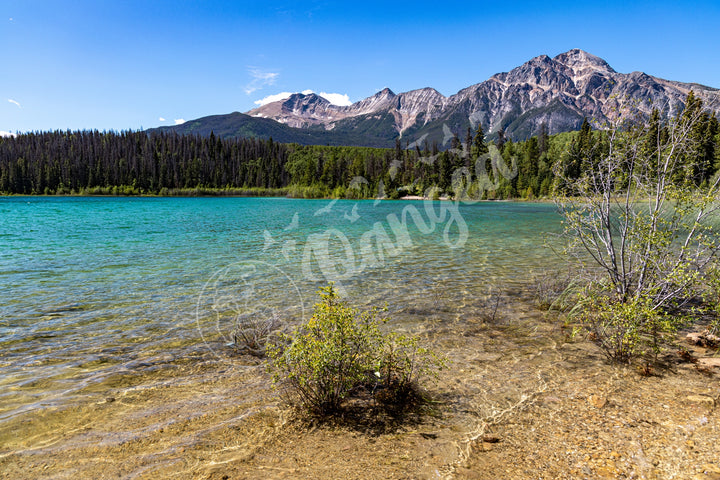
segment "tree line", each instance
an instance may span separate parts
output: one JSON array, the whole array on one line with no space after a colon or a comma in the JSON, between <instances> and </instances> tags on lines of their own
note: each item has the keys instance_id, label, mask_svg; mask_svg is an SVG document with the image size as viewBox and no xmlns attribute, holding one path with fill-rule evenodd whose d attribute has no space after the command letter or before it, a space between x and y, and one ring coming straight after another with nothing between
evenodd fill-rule
<instances>
[{"instance_id":1,"label":"tree line","mask_svg":"<svg viewBox=\"0 0 720 480\"><path fill-rule=\"evenodd\" d=\"M557 185L558 171L566 178L579 178L583 160L601 158L610 146L606 129L593 130L586 119L580 131L549 136L544 125L539 136L515 143L500 131L494 144L488 143L481 125L474 131L457 132L444 144L398 140L394 149L358 147L303 146L253 138L221 139L212 134L208 137L161 132L135 132L61 131L28 133L0 139L0 192L7 194L219 194L224 193L281 194L310 197L367 198L383 195L394 198L410 194L424 195L431 191L452 196L456 194L458 171L465 175L465 192L476 197L494 199L543 197L551 194ZM684 153L687 168L692 169L696 185L706 184L717 172L720 161L720 129L716 115L704 111L693 130L693 148ZM649 119L648 148L653 140L650 135L662 136L665 128L659 112L655 111ZM702 102L690 92L683 115L691 115L702 111ZM499 175L497 162L505 164L512 175ZM486 183L477 187L482 178Z\"/></svg>"}]
</instances>

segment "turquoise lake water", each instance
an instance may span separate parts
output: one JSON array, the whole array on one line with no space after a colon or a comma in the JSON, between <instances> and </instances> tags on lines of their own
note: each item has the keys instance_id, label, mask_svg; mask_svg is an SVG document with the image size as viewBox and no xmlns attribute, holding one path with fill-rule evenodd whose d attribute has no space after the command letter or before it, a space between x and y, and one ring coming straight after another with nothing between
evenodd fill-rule
<instances>
[{"instance_id":1,"label":"turquoise lake water","mask_svg":"<svg viewBox=\"0 0 720 480\"><path fill-rule=\"evenodd\" d=\"M459 206L451 202L294 200L278 198L222 198L0 197L0 422L28 410L73 401L85 391L131 371L141 370L198 351L221 361L239 321L271 317L294 322L311 314L317 288L330 281L357 306L386 304L399 326L422 323L430 314L439 318L478 314L484 296L493 289L517 289L527 285L531 272L558 267L558 259L546 244L554 245L561 224L552 204L486 202Z\"/></svg>"}]
</instances>

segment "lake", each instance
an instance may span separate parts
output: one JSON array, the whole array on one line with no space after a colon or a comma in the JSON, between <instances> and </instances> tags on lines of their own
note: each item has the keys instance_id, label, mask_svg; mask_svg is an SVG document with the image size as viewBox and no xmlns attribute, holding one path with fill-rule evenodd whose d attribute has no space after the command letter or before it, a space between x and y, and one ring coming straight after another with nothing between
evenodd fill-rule
<instances>
[{"instance_id":1,"label":"lake","mask_svg":"<svg viewBox=\"0 0 720 480\"><path fill-rule=\"evenodd\" d=\"M560 261L548 245L557 247L560 219L552 204L487 202L459 205L454 202L317 200L269 198L0 197L0 424L26 412L82 402L119 385L130 385L136 372L151 371L184 357L201 356L207 361L228 362L233 330L247 318L272 318L291 323L310 316L318 288L332 281L354 306L387 305L395 328L419 331L425 321L443 322L480 314L493 292L514 292L527 288L533 273L559 267Z\"/></svg>"}]
</instances>

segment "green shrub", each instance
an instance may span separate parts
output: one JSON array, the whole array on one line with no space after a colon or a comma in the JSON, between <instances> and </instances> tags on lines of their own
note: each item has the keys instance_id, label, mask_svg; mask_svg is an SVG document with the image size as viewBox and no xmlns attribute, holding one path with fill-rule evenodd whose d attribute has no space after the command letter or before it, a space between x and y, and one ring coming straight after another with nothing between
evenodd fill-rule
<instances>
[{"instance_id":1,"label":"green shrub","mask_svg":"<svg viewBox=\"0 0 720 480\"><path fill-rule=\"evenodd\" d=\"M552 165L556 180L555 199L562 217L567 245L566 252L581 271L595 271L604 279L603 284L589 287L587 298L580 304L587 324L606 353L616 360L629 361L635 356L657 355L669 338L695 314L692 307L703 285L705 269L716 261L720 248L720 232L717 228L720 175L703 186L697 170L700 152L705 141L697 132L702 131L708 116L701 102L690 91L684 109L664 122L655 110L650 122L621 119L599 132L593 133L587 120L569 147L568 152Z\"/></svg>"},{"instance_id":2,"label":"green shrub","mask_svg":"<svg viewBox=\"0 0 720 480\"><path fill-rule=\"evenodd\" d=\"M576 309L584 326L589 332L592 339L598 344L610 360L628 364L633 358L655 361L667 343L672 340L679 327L683 324L684 318L653 307L652 296L637 296L624 300L618 299L614 293L597 285L591 285L585 289Z\"/></svg>"},{"instance_id":3,"label":"green shrub","mask_svg":"<svg viewBox=\"0 0 720 480\"><path fill-rule=\"evenodd\" d=\"M363 312L349 306L341 300L331 284L319 290L321 301L315 305L313 316L290 335L281 335L281 341L268 347L275 382L286 385L300 406L311 413L323 416L339 411L344 400L352 394L361 390L371 390L378 400L401 402L406 400L422 374L432 372L443 366L443 362L427 349L419 347L417 339L395 333L385 334L380 330L380 324L386 322L380 315L385 310L376 308Z\"/></svg>"},{"instance_id":4,"label":"green shrub","mask_svg":"<svg viewBox=\"0 0 720 480\"><path fill-rule=\"evenodd\" d=\"M344 186L340 185L333 189L331 196L334 199L341 199L345 198L346 194L346 189Z\"/></svg>"},{"instance_id":5,"label":"green shrub","mask_svg":"<svg viewBox=\"0 0 720 480\"><path fill-rule=\"evenodd\" d=\"M321 289L320 294L322 301L316 305L312 318L292 335L286 337L288 348L282 349L277 345L271 346L269 352L275 372L275 381L285 381L299 397L300 403L316 413L326 413L338 410L342 401L352 389L365 381L369 371L373 370L373 361L380 346L381 337L374 311L357 317L356 311L342 303L333 288L329 286Z\"/></svg>"},{"instance_id":6,"label":"green shrub","mask_svg":"<svg viewBox=\"0 0 720 480\"><path fill-rule=\"evenodd\" d=\"M377 360L378 368L374 373L377 378L374 388L375 398L382 403L391 405L404 406L416 392L420 380L423 375L435 375L438 369L444 367L444 361L429 349L420 346L417 337L410 337L393 332L383 336L382 349Z\"/></svg>"}]
</instances>

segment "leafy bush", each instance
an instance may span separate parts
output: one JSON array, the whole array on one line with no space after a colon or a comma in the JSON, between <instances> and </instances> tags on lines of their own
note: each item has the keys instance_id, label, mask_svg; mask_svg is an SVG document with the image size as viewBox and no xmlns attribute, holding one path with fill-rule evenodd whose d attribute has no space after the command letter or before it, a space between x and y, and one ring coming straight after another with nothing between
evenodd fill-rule
<instances>
[{"instance_id":1,"label":"leafy bush","mask_svg":"<svg viewBox=\"0 0 720 480\"><path fill-rule=\"evenodd\" d=\"M352 389L366 381L368 372L373 371L382 336L379 330L375 310L358 317L356 311L341 302L333 288L329 286L320 290L321 302L315 305L314 316L293 335L286 336L287 348L283 349L278 345L271 346L269 351L275 371L275 381L284 380L299 397L301 403L309 409L321 414L338 410L342 401Z\"/></svg>"},{"instance_id":2,"label":"leafy bush","mask_svg":"<svg viewBox=\"0 0 720 480\"><path fill-rule=\"evenodd\" d=\"M404 402L422 374L436 371L444 364L429 350L419 347L417 339L395 333L385 334L380 330L380 324L388 320L379 316L383 310L377 308L363 312L349 306L341 300L331 284L319 290L321 301L315 305L313 316L290 335L281 335L281 341L269 346L268 350L274 375L274 382L287 385L302 408L314 414L325 415L339 411L344 400L353 393L364 389L371 390L379 401Z\"/></svg>"},{"instance_id":3,"label":"leafy bush","mask_svg":"<svg viewBox=\"0 0 720 480\"><path fill-rule=\"evenodd\" d=\"M374 388L376 394L375 398L382 403L404 405L410 398L417 388L420 378L424 375L434 375L438 369L444 367L444 361L429 349L420 346L417 338L394 333L384 335L378 365L378 370L374 372L377 378Z\"/></svg>"},{"instance_id":4,"label":"leafy bush","mask_svg":"<svg viewBox=\"0 0 720 480\"><path fill-rule=\"evenodd\" d=\"M681 317L675 316L654 308L651 299L644 297L635 297L622 302L612 293L603 290L596 285L592 285L586 288L578 307L582 323L609 359L624 363L630 362L633 358L656 359L664 344L674 335L681 324Z\"/></svg>"},{"instance_id":5,"label":"leafy bush","mask_svg":"<svg viewBox=\"0 0 720 480\"><path fill-rule=\"evenodd\" d=\"M629 361L636 356L657 355L668 337L685 323L689 309L703 286L703 274L716 261L720 246L720 231L715 227L720 209L720 175L714 175L712 182L700 181L706 168L701 153L705 141L700 134L709 116L698 99L690 91L684 109L673 118L661 122L659 112L655 109L649 122L627 123L623 120L594 135L587 120L563 159L553 165L557 180L555 198L563 221L568 253L581 270L598 271L604 280L602 284L591 285L579 306L586 323L604 351L614 360Z\"/></svg>"}]
</instances>

